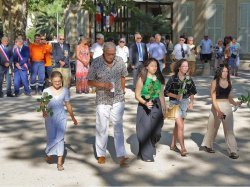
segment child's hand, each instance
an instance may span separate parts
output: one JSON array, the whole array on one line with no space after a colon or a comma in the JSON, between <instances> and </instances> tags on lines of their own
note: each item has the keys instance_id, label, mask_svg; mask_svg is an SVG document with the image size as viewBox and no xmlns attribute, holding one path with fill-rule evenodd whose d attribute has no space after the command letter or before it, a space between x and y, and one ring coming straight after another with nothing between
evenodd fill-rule
<instances>
[{"instance_id":1,"label":"child's hand","mask_svg":"<svg viewBox=\"0 0 250 187\"><path fill-rule=\"evenodd\" d=\"M78 123L76 119L75 118L74 116L72 119L72 120L75 126L79 124Z\"/></svg>"},{"instance_id":2,"label":"child's hand","mask_svg":"<svg viewBox=\"0 0 250 187\"><path fill-rule=\"evenodd\" d=\"M48 117L48 112L47 111L43 111L43 117L46 118Z\"/></svg>"}]
</instances>

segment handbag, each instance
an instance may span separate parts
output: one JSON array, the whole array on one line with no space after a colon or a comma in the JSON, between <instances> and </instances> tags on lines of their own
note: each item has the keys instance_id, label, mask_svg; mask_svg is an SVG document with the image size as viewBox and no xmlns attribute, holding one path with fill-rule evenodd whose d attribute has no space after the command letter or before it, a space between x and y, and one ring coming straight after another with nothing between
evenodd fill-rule
<instances>
[{"instance_id":1,"label":"handbag","mask_svg":"<svg viewBox=\"0 0 250 187\"><path fill-rule=\"evenodd\" d=\"M171 119L175 119L176 117L177 112L179 109L179 105L170 105L167 110L166 113L166 118Z\"/></svg>"},{"instance_id":2,"label":"handbag","mask_svg":"<svg viewBox=\"0 0 250 187\"><path fill-rule=\"evenodd\" d=\"M232 53L231 55L231 59L232 58L234 59L238 56Z\"/></svg>"}]
</instances>

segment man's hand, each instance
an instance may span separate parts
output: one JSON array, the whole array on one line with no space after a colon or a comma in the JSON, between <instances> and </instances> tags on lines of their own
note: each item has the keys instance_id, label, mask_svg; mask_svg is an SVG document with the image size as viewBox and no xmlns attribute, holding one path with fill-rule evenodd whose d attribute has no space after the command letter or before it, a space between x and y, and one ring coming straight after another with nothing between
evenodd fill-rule
<instances>
[{"instance_id":1,"label":"man's hand","mask_svg":"<svg viewBox=\"0 0 250 187\"><path fill-rule=\"evenodd\" d=\"M106 90L111 90L113 88L113 84L110 82L106 82L104 83L103 84L103 88L108 89Z\"/></svg>"},{"instance_id":2,"label":"man's hand","mask_svg":"<svg viewBox=\"0 0 250 187\"><path fill-rule=\"evenodd\" d=\"M60 65L60 67L63 67L65 64L65 62L63 61L59 61Z\"/></svg>"},{"instance_id":3,"label":"man's hand","mask_svg":"<svg viewBox=\"0 0 250 187\"><path fill-rule=\"evenodd\" d=\"M5 62L4 66L7 67L9 67L10 63L9 65L9 62Z\"/></svg>"},{"instance_id":4,"label":"man's hand","mask_svg":"<svg viewBox=\"0 0 250 187\"><path fill-rule=\"evenodd\" d=\"M16 63L16 67L20 70L22 69L19 63Z\"/></svg>"},{"instance_id":5,"label":"man's hand","mask_svg":"<svg viewBox=\"0 0 250 187\"><path fill-rule=\"evenodd\" d=\"M163 69L167 66L166 65L164 62L162 65L162 69Z\"/></svg>"}]
</instances>

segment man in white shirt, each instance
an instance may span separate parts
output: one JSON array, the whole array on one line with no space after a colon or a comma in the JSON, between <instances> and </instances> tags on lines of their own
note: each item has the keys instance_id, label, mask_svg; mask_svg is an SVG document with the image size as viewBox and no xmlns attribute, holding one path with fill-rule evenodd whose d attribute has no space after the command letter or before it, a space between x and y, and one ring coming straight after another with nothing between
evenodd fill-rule
<instances>
[{"instance_id":1,"label":"man in white shirt","mask_svg":"<svg viewBox=\"0 0 250 187\"><path fill-rule=\"evenodd\" d=\"M96 38L97 42L93 44L92 48L91 46L90 54L92 59L94 59L102 55L103 53L104 35L103 37L103 35L99 33L100 34L97 34Z\"/></svg>"},{"instance_id":2,"label":"man in white shirt","mask_svg":"<svg viewBox=\"0 0 250 187\"><path fill-rule=\"evenodd\" d=\"M161 72L165 67L166 65L166 56L167 52L166 48L164 44L160 42L161 40L161 36L160 34L156 34L155 37L155 42L150 45L149 50L149 57L154 58L158 60L160 67Z\"/></svg>"},{"instance_id":3,"label":"man in white shirt","mask_svg":"<svg viewBox=\"0 0 250 187\"><path fill-rule=\"evenodd\" d=\"M185 38L184 36L180 36L179 39L179 43L174 46L173 54L174 56L174 60L177 61L181 60L182 59L187 59L188 54L189 56L190 51L188 46L187 45L186 43L185 45Z\"/></svg>"},{"instance_id":4,"label":"man in white shirt","mask_svg":"<svg viewBox=\"0 0 250 187\"><path fill-rule=\"evenodd\" d=\"M129 50L127 46L126 47L126 42L125 38L121 38L119 41L119 43L116 47L116 56L120 56L123 60L123 61L125 64L127 68L127 63L129 56Z\"/></svg>"}]
</instances>

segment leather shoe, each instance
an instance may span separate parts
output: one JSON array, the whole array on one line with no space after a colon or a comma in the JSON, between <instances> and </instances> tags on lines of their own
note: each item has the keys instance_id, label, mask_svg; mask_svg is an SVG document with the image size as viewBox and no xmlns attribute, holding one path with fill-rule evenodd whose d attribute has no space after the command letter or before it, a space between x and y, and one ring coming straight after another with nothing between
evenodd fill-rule
<instances>
[{"instance_id":1,"label":"leather shoe","mask_svg":"<svg viewBox=\"0 0 250 187\"><path fill-rule=\"evenodd\" d=\"M208 146L204 146L204 150L209 153L215 153L215 151L211 148L206 147Z\"/></svg>"},{"instance_id":2,"label":"leather shoe","mask_svg":"<svg viewBox=\"0 0 250 187\"><path fill-rule=\"evenodd\" d=\"M239 155L237 153L233 152L231 153L230 153L229 157L233 159L238 159L239 157Z\"/></svg>"},{"instance_id":3,"label":"leather shoe","mask_svg":"<svg viewBox=\"0 0 250 187\"><path fill-rule=\"evenodd\" d=\"M102 156L98 158L98 163L101 164L105 164L106 160L104 156Z\"/></svg>"},{"instance_id":4,"label":"leather shoe","mask_svg":"<svg viewBox=\"0 0 250 187\"><path fill-rule=\"evenodd\" d=\"M120 167L127 167L128 165L129 164L125 162L130 158L126 157L122 157L120 160Z\"/></svg>"},{"instance_id":5,"label":"leather shoe","mask_svg":"<svg viewBox=\"0 0 250 187\"><path fill-rule=\"evenodd\" d=\"M12 94L7 94L7 97L16 97Z\"/></svg>"}]
</instances>

